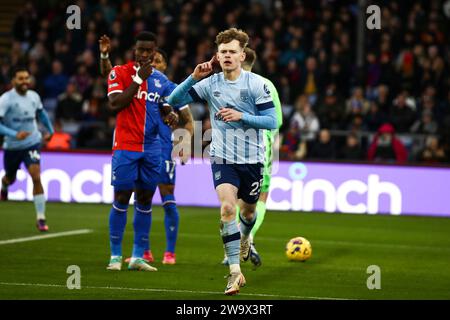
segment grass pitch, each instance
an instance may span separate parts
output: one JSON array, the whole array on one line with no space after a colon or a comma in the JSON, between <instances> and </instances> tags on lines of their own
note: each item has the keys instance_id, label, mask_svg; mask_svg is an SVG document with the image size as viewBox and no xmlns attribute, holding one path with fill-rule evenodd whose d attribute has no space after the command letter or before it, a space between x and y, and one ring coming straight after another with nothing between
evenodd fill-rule
<instances>
[{"instance_id":1,"label":"grass pitch","mask_svg":"<svg viewBox=\"0 0 450 320\"><path fill-rule=\"evenodd\" d=\"M180 224L177 248L177 265L165 266L161 262L165 246L164 213L161 207L154 206L151 244L158 272L134 272L126 270L119 272L110 272L105 269L109 259L108 218L110 205L100 205L47 203L47 217L51 235L61 232L87 229L93 232L42 239L34 239L22 242L5 243L5 240L41 236L34 225L35 213L31 202L0 202L0 299L216 299L232 300L245 299L360 299L450 299L450 219L398 216L268 212L255 241L264 264L255 271L249 262L241 266L248 283L238 296L228 297L223 295L228 268L220 264L223 257L222 243L219 234L219 209L203 208L180 208ZM306 262L290 262L285 258L284 248L287 241L294 236L303 236L310 240L313 250L312 258ZM66 270L72 264L81 268L81 290L69 290L66 285L69 275ZM381 290L369 290L366 285L369 275L366 270L372 264L381 268ZM124 255L130 254L133 240L132 223L132 209L130 205L127 228L124 239Z\"/></svg>"}]
</instances>

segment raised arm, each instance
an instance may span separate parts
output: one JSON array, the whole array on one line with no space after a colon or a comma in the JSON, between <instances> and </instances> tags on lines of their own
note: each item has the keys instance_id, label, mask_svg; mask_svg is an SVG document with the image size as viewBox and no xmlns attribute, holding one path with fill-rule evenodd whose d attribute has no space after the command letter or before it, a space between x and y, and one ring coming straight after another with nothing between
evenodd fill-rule
<instances>
[{"instance_id":1,"label":"raised arm","mask_svg":"<svg viewBox=\"0 0 450 320\"><path fill-rule=\"evenodd\" d=\"M192 97L192 95L196 95L195 90L190 91L193 85L202 79L210 74L213 70L213 65L216 60L215 54L210 61L202 63L197 65L192 74L179 85L175 89L168 98L168 103L171 105L183 105L188 104L196 100L202 100L198 97Z\"/></svg>"},{"instance_id":2,"label":"raised arm","mask_svg":"<svg viewBox=\"0 0 450 320\"><path fill-rule=\"evenodd\" d=\"M110 47L110 40L108 36L104 35L100 38L99 43L99 47L101 55L100 64L100 72L103 77L105 77L108 75L112 68L112 64L109 58Z\"/></svg>"}]
</instances>

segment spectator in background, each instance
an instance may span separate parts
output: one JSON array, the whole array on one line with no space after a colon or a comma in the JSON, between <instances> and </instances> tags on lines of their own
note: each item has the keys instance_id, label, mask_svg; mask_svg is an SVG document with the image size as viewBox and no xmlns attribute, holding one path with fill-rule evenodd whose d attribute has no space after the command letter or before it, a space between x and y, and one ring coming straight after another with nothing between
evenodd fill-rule
<instances>
[{"instance_id":1,"label":"spectator in background","mask_svg":"<svg viewBox=\"0 0 450 320\"><path fill-rule=\"evenodd\" d=\"M367 159L373 161L380 161L397 162L401 163L406 161L408 156L407 151L405 147L401 141L396 137L394 127L390 124L386 123L381 126L378 131L369 147Z\"/></svg>"},{"instance_id":2,"label":"spectator in background","mask_svg":"<svg viewBox=\"0 0 450 320\"><path fill-rule=\"evenodd\" d=\"M46 149L53 150L67 150L71 148L71 141L72 137L70 134L66 133L62 130L62 126L60 122L61 121L55 121L54 125L54 129L55 131L51 139L45 146Z\"/></svg>"},{"instance_id":3,"label":"spectator in background","mask_svg":"<svg viewBox=\"0 0 450 320\"><path fill-rule=\"evenodd\" d=\"M296 104L296 110L293 115L291 119L291 127L295 123L298 127L304 139L308 141L314 140L316 135L319 130L320 126L318 118L312 110L311 105L307 99L305 95L302 95L298 100Z\"/></svg>"},{"instance_id":4,"label":"spectator in background","mask_svg":"<svg viewBox=\"0 0 450 320\"><path fill-rule=\"evenodd\" d=\"M369 109L369 102L364 96L364 92L362 88L363 87L355 87L353 91L352 95L346 102L346 111L347 117L351 119L353 115L358 114L365 115Z\"/></svg>"},{"instance_id":5,"label":"spectator in background","mask_svg":"<svg viewBox=\"0 0 450 320\"><path fill-rule=\"evenodd\" d=\"M400 93L397 97L393 103L389 116L390 121L394 127L397 132L408 132L415 119L415 113L410 106L407 105L406 97L404 93Z\"/></svg>"},{"instance_id":6,"label":"spectator in background","mask_svg":"<svg viewBox=\"0 0 450 320\"><path fill-rule=\"evenodd\" d=\"M375 101L371 101L370 104L370 108L368 112L365 116L364 119L365 126L369 132L376 132L379 127L384 123L387 121L387 116L379 109L378 105Z\"/></svg>"},{"instance_id":7,"label":"spectator in background","mask_svg":"<svg viewBox=\"0 0 450 320\"><path fill-rule=\"evenodd\" d=\"M64 92L67 86L68 81L68 77L63 71L63 65L59 60L55 60L52 64L52 73L44 79L45 98L57 98L60 94Z\"/></svg>"},{"instance_id":8,"label":"spectator in background","mask_svg":"<svg viewBox=\"0 0 450 320\"><path fill-rule=\"evenodd\" d=\"M292 160L299 160L303 159L306 155L306 142L302 138L301 132L297 122L293 122L289 127L288 131L283 137L282 143L280 149L280 156L285 159Z\"/></svg>"},{"instance_id":9,"label":"spectator in background","mask_svg":"<svg viewBox=\"0 0 450 320\"><path fill-rule=\"evenodd\" d=\"M343 104L339 99L335 90L336 85L333 84L328 86L323 99L317 107L317 113L320 123L323 128L327 128L333 130L338 130L342 129L343 116L345 108Z\"/></svg>"},{"instance_id":10,"label":"spectator in background","mask_svg":"<svg viewBox=\"0 0 450 320\"><path fill-rule=\"evenodd\" d=\"M436 134L438 131L438 125L436 121L434 119L432 111L425 109L422 113L421 118L416 121L412 126L410 131L412 132L410 133L425 134Z\"/></svg>"},{"instance_id":11,"label":"spectator in background","mask_svg":"<svg viewBox=\"0 0 450 320\"><path fill-rule=\"evenodd\" d=\"M55 112L55 120L62 122L76 122L81 120L82 108L82 96L78 91L76 86L74 82L69 82L66 87L66 91L58 96L58 100L57 105Z\"/></svg>"},{"instance_id":12,"label":"spectator in background","mask_svg":"<svg viewBox=\"0 0 450 320\"><path fill-rule=\"evenodd\" d=\"M417 157L417 161L429 163L436 163L443 162L447 160L447 156L444 149L441 145L437 136L429 135L426 140L425 147L418 153Z\"/></svg>"},{"instance_id":13,"label":"spectator in background","mask_svg":"<svg viewBox=\"0 0 450 320\"><path fill-rule=\"evenodd\" d=\"M375 101L376 102L378 106L380 111L386 115L388 115L390 111L391 104L389 94L389 88L388 86L384 84L380 84L377 91Z\"/></svg>"},{"instance_id":14,"label":"spectator in background","mask_svg":"<svg viewBox=\"0 0 450 320\"><path fill-rule=\"evenodd\" d=\"M353 133L350 133L346 138L346 142L345 144L340 150L338 154L338 158L343 160L354 161L359 161L364 159L365 157L364 153L361 146L357 135Z\"/></svg>"},{"instance_id":15,"label":"spectator in background","mask_svg":"<svg viewBox=\"0 0 450 320\"><path fill-rule=\"evenodd\" d=\"M330 160L336 158L336 149L335 144L331 137L331 135L328 129L321 129L317 140L309 145L312 146L308 148L308 159L313 159Z\"/></svg>"},{"instance_id":16,"label":"spectator in background","mask_svg":"<svg viewBox=\"0 0 450 320\"><path fill-rule=\"evenodd\" d=\"M317 67L317 63L316 58L312 57L308 57L305 63L305 69L301 75L301 81L300 86L302 89L302 93L309 95L313 100L313 102L317 100L317 96L319 92L322 88L321 87L322 79Z\"/></svg>"}]
</instances>

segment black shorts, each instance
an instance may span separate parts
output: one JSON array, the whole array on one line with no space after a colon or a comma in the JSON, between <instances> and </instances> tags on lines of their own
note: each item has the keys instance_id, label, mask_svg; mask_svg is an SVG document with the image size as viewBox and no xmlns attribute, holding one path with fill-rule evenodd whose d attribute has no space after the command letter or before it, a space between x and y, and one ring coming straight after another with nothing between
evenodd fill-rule
<instances>
[{"instance_id":1,"label":"black shorts","mask_svg":"<svg viewBox=\"0 0 450 320\"><path fill-rule=\"evenodd\" d=\"M211 158L211 166L213 177L214 186L216 189L218 185L225 183L231 184L238 188L238 198L250 204L254 204L258 201L263 180L264 167L264 163L248 164L239 164L225 163L225 161L221 159L216 159L215 162Z\"/></svg>"},{"instance_id":2,"label":"black shorts","mask_svg":"<svg viewBox=\"0 0 450 320\"><path fill-rule=\"evenodd\" d=\"M5 172L7 177L12 179L15 178L17 172L22 162L24 163L27 168L33 164L40 164L40 144L36 144L28 148L20 150L4 150L4 166Z\"/></svg>"}]
</instances>

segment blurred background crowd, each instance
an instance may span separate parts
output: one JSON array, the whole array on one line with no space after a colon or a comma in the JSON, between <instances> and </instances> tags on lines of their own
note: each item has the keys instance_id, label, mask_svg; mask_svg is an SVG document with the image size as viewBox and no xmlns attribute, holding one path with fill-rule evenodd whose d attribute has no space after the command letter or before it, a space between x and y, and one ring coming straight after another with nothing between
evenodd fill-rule
<instances>
[{"instance_id":1,"label":"blurred background crowd","mask_svg":"<svg viewBox=\"0 0 450 320\"><path fill-rule=\"evenodd\" d=\"M191 73L196 64L209 60L215 51L214 39L217 33L230 27L242 28L250 35L250 47L256 50L258 59L253 71L272 80L278 90L282 104L284 121L279 137L281 158L290 160L315 159L326 160L411 162L431 163L450 162L450 128L449 25L448 0L417 1L366 1L368 5L374 3L381 7L381 30L364 30L364 63L358 67L356 51L358 1L242 0L114 1L110 0L88 1L16 1L20 9L14 12L9 30L0 34L10 40L7 50L1 51L0 94L10 88L10 68L19 64L26 64L32 76L32 88L40 94L62 140L61 148L94 149L110 149L116 119L107 112L106 80L100 76L98 39L105 33L112 39L112 65L122 64L133 58L134 36L145 29L157 34L159 47L165 50L169 56L167 76L177 84ZM81 30L69 30L65 27L67 18L66 9L71 3L81 7ZM192 104L191 109L195 120L203 122L203 130L210 128L208 109L202 104Z\"/></svg>"}]
</instances>

